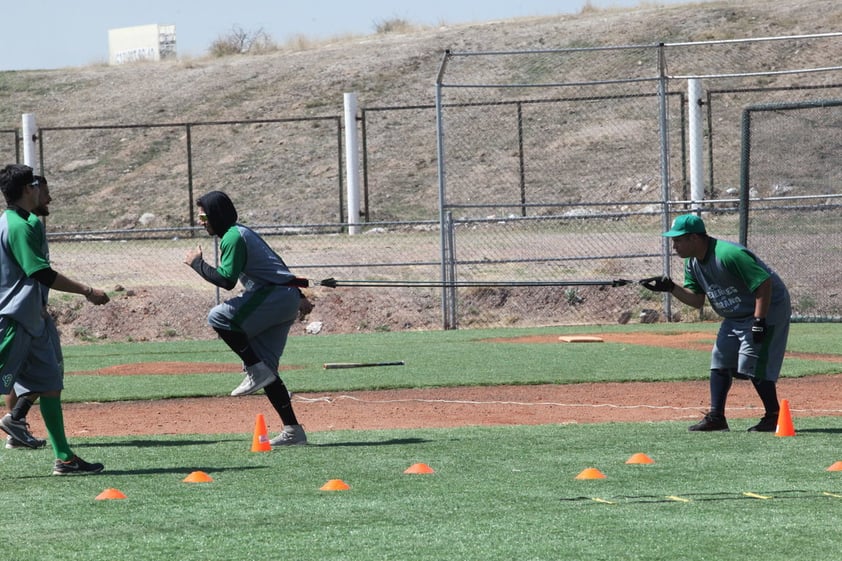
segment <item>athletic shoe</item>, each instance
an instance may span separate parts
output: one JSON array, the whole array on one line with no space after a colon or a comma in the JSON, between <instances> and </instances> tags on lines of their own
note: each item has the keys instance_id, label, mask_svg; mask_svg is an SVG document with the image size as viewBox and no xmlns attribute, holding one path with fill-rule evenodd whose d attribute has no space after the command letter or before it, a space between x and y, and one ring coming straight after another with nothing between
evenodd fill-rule
<instances>
[{"instance_id":1,"label":"athletic shoe","mask_svg":"<svg viewBox=\"0 0 842 561\"><path fill-rule=\"evenodd\" d=\"M277 374L273 371L263 362L259 362L246 368L246 375L242 383L232 391L230 395L237 396L250 395L269 385L278 378Z\"/></svg>"},{"instance_id":2,"label":"athletic shoe","mask_svg":"<svg viewBox=\"0 0 842 561\"><path fill-rule=\"evenodd\" d=\"M767 413L761 418L760 422L748 429L748 432L775 432L777 429L777 423L779 412Z\"/></svg>"},{"instance_id":3,"label":"athletic shoe","mask_svg":"<svg viewBox=\"0 0 842 561\"><path fill-rule=\"evenodd\" d=\"M28 424L25 419L17 421L12 418L11 414L6 414L0 421L0 428L7 433L24 446L35 449L45 445L45 441L35 438L29 431Z\"/></svg>"},{"instance_id":4,"label":"athletic shoe","mask_svg":"<svg viewBox=\"0 0 842 561\"><path fill-rule=\"evenodd\" d=\"M307 438L304 429L299 425L286 425L279 435L269 441L272 447L280 446L299 445L303 445L307 444Z\"/></svg>"},{"instance_id":5,"label":"athletic shoe","mask_svg":"<svg viewBox=\"0 0 842 561\"><path fill-rule=\"evenodd\" d=\"M31 447L19 441L12 436L8 434L6 438L5 449L25 449L40 448L46 446L46 440L42 439L35 438L34 440L37 442L37 446Z\"/></svg>"},{"instance_id":6,"label":"athletic shoe","mask_svg":"<svg viewBox=\"0 0 842 561\"><path fill-rule=\"evenodd\" d=\"M53 475L78 475L97 474L103 471L104 465L100 463L89 463L74 455L72 459L68 461L56 460L54 466Z\"/></svg>"},{"instance_id":7,"label":"athletic shoe","mask_svg":"<svg viewBox=\"0 0 842 561\"><path fill-rule=\"evenodd\" d=\"M724 415L712 412L708 412L701 421L693 425L688 428L689 431L729 431L729 427L726 419Z\"/></svg>"}]
</instances>

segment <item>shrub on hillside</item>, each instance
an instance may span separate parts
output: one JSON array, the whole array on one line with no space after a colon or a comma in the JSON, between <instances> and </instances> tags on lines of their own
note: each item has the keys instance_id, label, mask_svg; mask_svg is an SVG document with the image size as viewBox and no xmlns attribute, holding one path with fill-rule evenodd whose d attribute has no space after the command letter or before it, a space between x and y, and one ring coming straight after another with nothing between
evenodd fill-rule
<instances>
[{"instance_id":1,"label":"shrub on hillside","mask_svg":"<svg viewBox=\"0 0 842 561\"><path fill-rule=\"evenodd\" d=\"M209 48L209 52L212 56L217 58L226 56L242 54L260 54L277 50L277 46L269 34L261 28L254 31L248 31L236 25L228 32L220 36L212 42Z\"/></svg>"},{"instance_id":2,"label":"shrub on hillside","mask_svg":"<svg viewBox=\"0 0 842 561\"><path fill-rule=\"evenodd\" d=\"M410 22L402 18L393 17L395 18L391 18L374 23L375 30L377 34L398 33L404 33L412 31L414 27Z\"/></svg>"}]
</instances>

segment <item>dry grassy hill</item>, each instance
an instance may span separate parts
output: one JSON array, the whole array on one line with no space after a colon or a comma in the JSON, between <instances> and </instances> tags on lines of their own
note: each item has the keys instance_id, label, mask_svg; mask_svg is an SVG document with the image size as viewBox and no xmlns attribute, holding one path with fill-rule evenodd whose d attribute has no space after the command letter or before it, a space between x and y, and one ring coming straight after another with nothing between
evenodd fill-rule
<instances>
[{"instance_id":1,"label":"dry grassy hill","mask_svg":"<svg viewBox=\"0 0 842 561\"><path fill-rule=\"evenodd\" d=\"M1 72L0 77L0 128L19 126L21 113L36 112L40 126L83 124L97 125L196 120L249 119L342 113L342 92L358 91L362 106L431 103L436 72L444 50L468 51L561 48L585 44L650 44L661 41L694 41L829 32L842 30L842 5L832 0L735 0L663 6L647 2L635 9L591 9L577 15L518 19L337 40L305 50L284 50L264 55L137 64L115 67L95 66L44 71Z\"/></svg>"},{"instance_id":2,"label":"dry grassy hill","mask_svg":"<svg viewBox=\"0 0 842 561\"><path fill-rule=\"evenodd\" d=\"M39 127L91 126L334 116L342 116L343 92L356 91L362 107L433 104L435 78L444 50L465 51L544 49L588 45L625 45L818 33L842 30L842 5L831 0L787 0L779 1L739 0L663 6L648 1L633 9L588 9L577 15L520 19L340 39L306 48L290 48L263 55L137 64L117 67L95 66L45 71L0 72L0 128L19 127L21 113L36 113ZM68 155L56 150L57 133L44 141L51 145L46 173L59 176L64 186L62 208L53 226L73 229L95 213L109 217L101 227L121 228L133 225L144 210L152 209L165 217L162 226L183 224L185 214L159 211L173 195L172 186L184 187L185 176L183 131L175 130L136 133L102 133ZM199 165L196 189L201 190L247 179L248 198L262 208L276 208L279 194L287 207L262 217L267 221L294 223L324 221L325 202L300 191L301 177L316 177L330 187L337 174L303 146L293 146L288 130L263 130L261 142L279 152L300 151L295 171L285 164L246 166L247 152L226 153L224 160L211 153L215 172L203 177ZM378 219L404 219L399 210L414 209L408 219L422 218L434 206L436 175L434 141L426 130L417 139L383 139L387 144L408 143L406 157L419 167L412 178L397 177L388 183L389 197ZM15 156L9 143L0 143L0 151L8 161ZM272 200L264 200L267 185L273 186ZM425 139L427 144L412 153L417 141ZM233 139L210 139L209 144ZM144 192L142 202L135 194Z\"/></svg>"}]
</instances>

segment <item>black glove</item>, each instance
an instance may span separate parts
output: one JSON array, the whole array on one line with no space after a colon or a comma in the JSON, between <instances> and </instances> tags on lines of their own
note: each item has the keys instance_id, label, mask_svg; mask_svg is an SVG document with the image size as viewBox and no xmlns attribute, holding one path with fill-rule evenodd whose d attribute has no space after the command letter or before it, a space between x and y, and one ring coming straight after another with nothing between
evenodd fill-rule
<instances>
[{"instance_id":1,"label":"black glove","mask_svg":"<svg viewBox=\"0 0 842 561\"><path fill-rule=\"evenodd\" d=\"M646 278L639 281L640 285L649 290L655 292L672 292L676 284L667 276L654 276L652 277Z\"/></svg>"},{"instance_id":2,"label":"black glove","mask_svg":"<svg viewBox=\"0 0 842 561\"><path fill-rule=\"evenodd\" d=\"M766 336L767 331L767 327L765 318L754 318L754 320L751 331L753 336L753 340L755 344L762 344Z\"/></svg>"}]
</instances>

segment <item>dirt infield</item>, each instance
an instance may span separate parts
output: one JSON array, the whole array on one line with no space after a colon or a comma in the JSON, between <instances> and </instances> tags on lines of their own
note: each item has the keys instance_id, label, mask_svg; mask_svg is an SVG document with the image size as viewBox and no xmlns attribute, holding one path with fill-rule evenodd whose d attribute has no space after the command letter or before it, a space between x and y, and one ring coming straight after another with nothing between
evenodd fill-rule
<instances>
[{"instance_id":1,"label":"dirt infield","mask_svg":"<svg viewBox=\"0 0 842 561\"><path fill-rule=\"evenodd\" d=\"M444 427L474 425L633 422L676 420L691 422L699 419L708 406L708 383L706 378L690 382L614 383L555 385L471 387L305 394L294 394L293 400L297 415L309 432L330 430ZM257 413L265 414L270 433L280 430L280 422L263 394L238 398L201 398L101 403L65 403L66 432L71 436L103 436L251 432ZM783 380L779 381L779 397L788 399L797 428L797 416L842 415L842 374ZM677 348L710 349L712 335L696 333L646 334L613 334L587 333L605 341ZM736 381L728 399L728 414L733 430L747 429L762 413L759 401L749 381ZM165 362L117 366L83 374L117 375L197 373L202 370L219 371L219 363L206 364ZM560 344L557 336L494 339L495 342ZM45 434L44 428L36 407L30 415L34 433ZM842 363L841 355L800 355L796 356ZM232 370L239 370L239 365L231 364Z\"/></svg>"}]
</instances>

